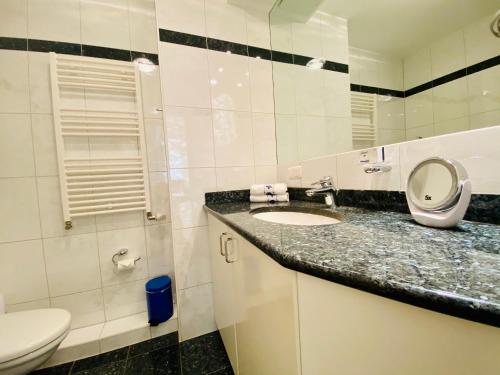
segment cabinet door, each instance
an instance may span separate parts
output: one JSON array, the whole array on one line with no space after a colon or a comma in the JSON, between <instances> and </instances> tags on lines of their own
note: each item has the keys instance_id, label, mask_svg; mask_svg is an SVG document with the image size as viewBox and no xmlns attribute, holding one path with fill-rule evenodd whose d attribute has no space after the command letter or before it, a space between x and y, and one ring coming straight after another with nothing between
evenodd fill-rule
<instances>
[{"instance_id":1,"label":"cabinet door","mask_svg":"<svg viewBox=\"0 0 500 375\"><path fill-rule=\"evenodd\" d=\"M238 354L239 375L289 375L300 374L300 358L299 354L297 304L296 273L281 266L257 248L238 235L233 235L237 248L236 260L234 264L236 299L236 331Z\"/></svg>"},{"instance_id":2,"label":"cabinet door","mask_svg":"<svg viewBox=\"0 0 500 375\"><path fill-rule=\"evenodd\" d=\"M233 282L233 275L232 264L226 262L224 255L221 254L224 250L225 241L231 236L227 226L211 215L208 215L209 225L209 235L211 258L212 282L215 320L223 341L227 353L234 371L237 375L237 359L235 329L235 312L234 308L235 302Z\"/></svg>"},{"instance_id":3,"label":"cabinet door","mask_svg":"<svg viewBox=\"0 0 500 375\"><path fill-rule=\"evenodd\" d=\"M416 307L307 275L298 273L300 324L303 375L356 375L360 374L381 375L420 375L424 374L441 375L487 375L500 374L500 329Z\"/></svg>"}]
</instances>

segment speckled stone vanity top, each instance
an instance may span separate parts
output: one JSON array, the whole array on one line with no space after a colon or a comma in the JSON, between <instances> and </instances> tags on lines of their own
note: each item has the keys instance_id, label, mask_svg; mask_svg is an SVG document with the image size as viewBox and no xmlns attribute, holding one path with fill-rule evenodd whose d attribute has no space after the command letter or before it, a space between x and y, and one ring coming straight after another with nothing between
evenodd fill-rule
<instances>
[{"instance_id":1,"label":"speckled stone vanity top","mask_svg":"<svg viewBox=\"0 0 500 375\"><path fill-rule=\"evenodd\" d=\"M238 202L234 203L208 203L205 207L206 211L218 218L284 267L403 302L452 315L500 327L500 225L463 221L457 228L448 230L428 228L415 223L408 214L394 212L366 210L359 208L341 207L336 210L343 215L342 223L320 226L295 226L271 223L254 218L250 211L255 208L254 204ZM328 210L324 204L297 201L272 206L273 208L287 207L303 211Z\"/></svg>"}]
</instances>

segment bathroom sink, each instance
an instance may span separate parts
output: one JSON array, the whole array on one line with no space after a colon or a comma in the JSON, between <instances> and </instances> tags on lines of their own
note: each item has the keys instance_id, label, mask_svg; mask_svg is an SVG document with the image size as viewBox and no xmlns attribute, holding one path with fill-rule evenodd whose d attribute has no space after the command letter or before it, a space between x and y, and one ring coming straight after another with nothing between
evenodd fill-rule
<instances>
[{"instance_id":1,"label":"bathroom sink","mask_svg":"<svg viewBox=\"0 0 500 375\"><path fill-rule=\"evenodd\" d=\"M288 208L275 209L265 208L252 210L251 213L254 218L261 220L280 224L304 226L327 225L337 224L341 222L341 215L338 213L333 211L313 210L299 210Z\"/></svg>"}]
</instances>

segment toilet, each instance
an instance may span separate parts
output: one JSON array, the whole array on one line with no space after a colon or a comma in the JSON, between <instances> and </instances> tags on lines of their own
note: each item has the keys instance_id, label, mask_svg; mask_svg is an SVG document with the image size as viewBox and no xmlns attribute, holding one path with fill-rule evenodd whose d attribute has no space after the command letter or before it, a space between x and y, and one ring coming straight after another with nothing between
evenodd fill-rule
<instances>
[{"instance_id":1,"label":"toilet","mask_svg":"<svg viewBox=\"0 0 500 375\"><path fill-rule=\"evenodd\" d=\"M27 374L41 365L55 352L60 344L67 335L70 329L71 316L69 312L62 309L49 308L45 309L41 309L0 314L0 375L20 375Z\"/></svg>"}]
</instances>

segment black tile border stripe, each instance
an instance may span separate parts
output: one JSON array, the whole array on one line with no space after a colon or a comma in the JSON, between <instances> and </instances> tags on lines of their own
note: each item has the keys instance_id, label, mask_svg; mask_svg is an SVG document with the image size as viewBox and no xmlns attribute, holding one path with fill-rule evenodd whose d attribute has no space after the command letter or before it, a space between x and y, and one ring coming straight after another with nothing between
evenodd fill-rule
<instances>
[{"instance_id":1,"label":"black tile border stripe","mask_svg":"<svg viewBox=\"0 0 500 375\"><path fill-rule=\"evenodd\" d=\"M207 38L207 48L211 50L230 53L244 56L248 56L248 46L238 43L225 41L211 38Z\"/></svg>"},{"instance_id":2,"label":"black tile border stripe","mask_svg":"<svg viewBox=\"0 0 500 375\"><path fill-rule=\"evenodd\" d=\"M201 48L206 48L211 50L236 54L246 56L302 66L306 66L313 58L308 56L294 54L251 46L202 36L164 29L159 29L159 33L160 41ZM500 64L500 56L498 56L451 73L405 91L355 84L351 84L351 91L377 94L402 98L410 96L432 88ZM348 73L349 69L348 65L331 61L326 61L321 69L344 73Z\"/></svg>"},{"instance_id":3,"label":"black tile border stripe","mask_svg":"<svg viewBox=\"0 0 500 375\"><path fill-rule=\"evenodd\" d=\"M481 71L500 65L500 55L470 66L445 75L437 78L425 83L412 88L405 91L388 89L376 87L360 85L358 84L351 84L351 91L359 92L372 93L403 98L408 97L433 88Z\"/></svg>"},{"instance_id":4,"label":"black tile border stripe","mask_svg":"<svg viewBox=\"0 0 500 375\"><path fill-rule=\"evenodd\" d=\"M143 57L148 59L156 65L160 62L157 54L73 43L32 39L5 37L0 37L0 49L39 52L54 52L63 54L78 55L125 61L132 61L137 58ZM304 66L313 58L308 56L298 55L267 49L201 36L163 29L159 29L159 37L160 41L230 53L279 62ZM445 75L405 91L355 84L351 84L351 91L377 94L402 98L411 96L438 86L493 67L500 65L500 55L499 55ZM348 65L331 61L326 61L321 69L345 73L349 73Z\"/></svg>"},{"instance_id":5,"label":"black tile border stripe","mask_svg":"<svg viewBox=\"0 0 500 375\"><path fill-rule=\"evenodd\" d=\"M127 61L131 61L131 51L127 50L95 46L87 45L82 45L82 56L96 57L116 60Z\"/></svg>"},{"instance_id":6,"label":"black tile border stripe","mask_svg":"<svg viewBox=\"0 0 500 375\"><path fill-rule=\"evenodd\" d=\"M106 47L64 42L32 39L0 37L0 50L18 50L36 52L54 52L64 54L110 59L124 61L132 61L139 57L147 58L158 66L158 54L148 53L137 51L133 51Z\"/></svg>"},{"instance_id":7,"label":"black tile border stripe","mask_svg":"<svg viewBox=\"0 0 500 375\"><path fill-rule=\"evenodd\" d=\"M82 55L82 45L73 43L61 42L40 40L32 39L28 39L28 51L37 52L54 52L62 54L78 55Z\"/></svg>"},{"instance_id":8,"label":"black tile border stripe","mask_svg":"<svg viewBox=\"0 0 500 375\"><path fill-rule=\"evenodd\" d=\"M223 52L245 56L262 59L291 64L304 66L313 59L312 57L292 54L238 43L212 38L170 30L159 28L159 37L160 41L198 48L204 48L215 51ZM331 61L326 61L322 69L344 73L348 73L348 65Z\"/></svg>"},{"instance_id":9,"label":"black tile border stripe","mask_svg":"<svg viewBox=\"0 0 500 375\"><path fill-rule=\"evenodd\" d=\"M288 53L280 51L276 51L238 43L191 34L159 28L159 35L160 41L201 48L217 51L230 53L295 65L304 66L313 59L313 57ZM401 98L408 97L432 88L500 64L500 55L492 58L448 74L405 91L357 84L351 84L351 91L377 94ZM344 73L349 73L349 65L326 60L322 69Z\"/></svg>"},{"instance_id":10,"label":"black tile border stripe","mask_svg":"<svg viewBox=\"0 0 500 375\"><path fill-rule=\"evenodd\" d=\"M167 42L186 46L202 48L207 48L207 39L206 37L190 34L169 30L163 29L159 29L159 40L163 42Z\"/></svg>"},{"instance_id":11,"label":"black tile border stripe","mask_svg":"<svg viewBox=\"0 0 500 375\"><path fill-rule=\"evenodd\" d=\"M0 37L0 49L13 50L22 50L27 51L28 47L28 39L18 38L4 37Z\"/></svg>"},{"instance_id":12,"label":"black tile border stripe","mask_svg":"<svg viewBox=\"0 0 500 375\"><path fill-rule=\"evenodd\" d=\"M376 87L356 84L351 84L351 91L357 92L370 93L388 96L391 96L400 98L404 98L405 96L405 92L400 90L396 90Z\"/></svg>"}]
</instances>

